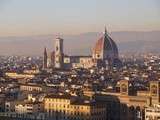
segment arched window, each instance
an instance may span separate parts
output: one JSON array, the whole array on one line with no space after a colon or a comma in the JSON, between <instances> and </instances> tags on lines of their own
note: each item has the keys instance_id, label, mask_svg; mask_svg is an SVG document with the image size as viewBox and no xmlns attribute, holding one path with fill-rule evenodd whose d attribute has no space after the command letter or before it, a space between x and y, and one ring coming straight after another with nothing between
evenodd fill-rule
<instances>
[{"instance_id":1,"label":"arched window","mask_svg":"<svg viewBox=\"0 0 160 120\"><path fill-rule=\"evenodd\" d=\"M157 86L156 85L152 85L151 88L151 92L153 95L157 95Z\"/></svg>"}]
</instances>

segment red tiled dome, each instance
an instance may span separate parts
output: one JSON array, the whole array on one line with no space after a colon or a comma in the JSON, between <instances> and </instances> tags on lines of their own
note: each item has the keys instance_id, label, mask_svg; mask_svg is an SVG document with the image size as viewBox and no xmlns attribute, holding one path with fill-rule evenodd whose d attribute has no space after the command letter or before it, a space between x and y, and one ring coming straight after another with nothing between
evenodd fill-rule
<instances>
[{"instance_id":1,"label":"red tiled dome","mask_svg":"<svg viewBox=\"0 0 160 120\"><path fill-rule=\"evenodd\" d=\"M99 51L100 53L103 47L103 37L101 37L96 43L96 44L93 50L96 55L97 53L98 55Z\"/></svg>"},{"instance_id":2,"label":"red tiled dome","mask_svg":"<svg viewBox=\"0 0 160 120\"><path fill-rule=\"evenodd\" d=\"M110 57L116 57L114 58L118 57L118 49L116 44L107 33L106 31L105 34L99 39L98 40L96 43L94 48L93 49L93 54L96 56L97 55L102 57L100 58L107 59L109 58L110 60ZM103 57L101 56L102 54L103 56Z\"/></svg>"}]
</instances>

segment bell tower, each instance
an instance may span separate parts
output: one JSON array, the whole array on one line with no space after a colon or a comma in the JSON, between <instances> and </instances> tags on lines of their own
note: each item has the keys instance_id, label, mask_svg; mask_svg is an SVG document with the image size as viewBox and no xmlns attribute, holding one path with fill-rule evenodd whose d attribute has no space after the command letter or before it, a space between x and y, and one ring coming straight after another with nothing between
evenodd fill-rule
<instances>
[{"instance_id":1,"label":"bell tower","mask_svg":"<svg viewBox=\"0 0 160 120\"><path fill-rule=\"evenodd\" d=\"M59 69L63 69L63 39L58 37L57 39L56 37L55 46L55 68Z\"/></svg>"}]
</instances>

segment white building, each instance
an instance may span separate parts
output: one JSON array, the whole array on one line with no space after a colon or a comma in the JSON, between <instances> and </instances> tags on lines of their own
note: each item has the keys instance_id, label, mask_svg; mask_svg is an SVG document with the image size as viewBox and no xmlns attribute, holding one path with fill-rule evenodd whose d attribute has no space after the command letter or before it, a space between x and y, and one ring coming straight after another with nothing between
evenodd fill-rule
<instances>
[{"instance_id":1,"label":"white building","mask_svg":"<svg viewBox=\"0 0 160 120\"><path fill-rule=\"evenodd\" d=\"M29 114L38 113L43 111L43 104L40 102L19 102L21 103L17 103L15 106L15 112L19 114Z\"/></svg>"}]
</instances>

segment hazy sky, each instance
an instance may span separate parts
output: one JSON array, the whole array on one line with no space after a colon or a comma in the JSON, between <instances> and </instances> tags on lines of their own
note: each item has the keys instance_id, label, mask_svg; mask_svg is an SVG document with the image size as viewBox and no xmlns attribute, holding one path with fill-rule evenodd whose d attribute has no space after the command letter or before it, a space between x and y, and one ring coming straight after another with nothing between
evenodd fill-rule
<instances>
[{"instance_id":1,"label":"hazy sky","mask_svg":"<svg viewBox=\"0 0 160 120\"><path fill-rule=\"evenodd\" d=\"M19 36L28 35L51 34L77 34L87 32L95 32L99 31L100 32L104 29L104 25L108 26L109 31L145 31L160 30L160 0L0 0L0 36Z\"/></svg>"}]
</instances>

